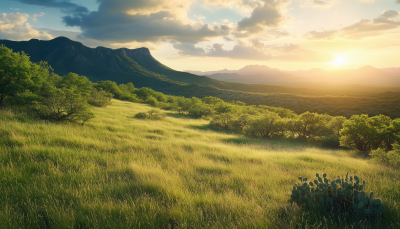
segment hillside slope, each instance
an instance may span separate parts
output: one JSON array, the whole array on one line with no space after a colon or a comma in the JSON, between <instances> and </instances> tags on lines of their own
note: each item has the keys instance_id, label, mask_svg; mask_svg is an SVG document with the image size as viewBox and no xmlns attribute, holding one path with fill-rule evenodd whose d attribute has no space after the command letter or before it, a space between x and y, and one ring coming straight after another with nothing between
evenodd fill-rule
<instances>
[{"instance_id":1,"label":"hillside slope","mask_svg":"<svg viewBox=\"0 0 400 229\"><path fill-rule=\"evenodd\" d=\"M111 105L105 108L94 108L95 118L87 122L84 126L40 121L23 114L0 109L0 205L0 220L4 228L219 228L305 228L304 222L324 228L346 228L344 221L335 221L303 213L289 202L292 187L299 176L313 178L316 173L327 173L329 178L334 178L338 175L342 176L348 171L367 181L365 189L374 192L376 197L382 198L384 206L385 224L373 228L399 228L400 209L398 204L400 200L400 172L370 163L363 159L353 157L344 151L333 151L314 148L300 143L249 139L241 136L214 131L208 127L207 121L193 119L166 111L167 117L164 121L147 121L132 119L136 113L151 110L149 106L113 100Z\"/></svg>"},{"instance_id":2,"label":"hillside slope","mask_svg":"<svg viewBox=\"0 0 400 229\"><path fill-rule=\"evenodd\" d=\"M73 72L86 76L92 81L109 80L119 83L125 83L132 82L136 88L147 87L171 95L202 98L208 96L214 96L219 97L228 102L234 101L241 101L251 105L264 105L288 108L299 114L306 111L324 113L349 117L355 114L366 114L373 115L384 114L393 118L400 118L400 109L398 105L400 100L400 92L389 88L380 88L362 87L354 85L344 87L327 84L310 84L306 82L283 82L286 86L260 84L248 84L222 81L203 76L199 76L188 73L176 71L165 66L155 59L147 48L143 48L131 50L123 48L115 50L102 47L90 48L64 37L60 37L49 41L32 40L18 42L14 41L0 40L0 44L4 44L15 51L23 51L30 55L32 62L46 61L51 65L56 73L63 75ZM267 68L267 70L274 72L276 69ZM388 91L393 91L393 93L383 94ZM245 70L249 73L253 68ZM298 87L293 87L294 83Z\"/></svg>"},{"instance_id":3,"label":"hillside slope","mask_svg":"<svg viewBox=\"0 0 400 229\"><path fill-rule=\"evenodd\" d=\"M199 76L188 73L176 71L169 68L157 61L151 54L147 48L132 49L121 48L115 50L103 47L91 48L85 46L79 42L73 41L65 37L59 37L49 41L45 41L34 39L27 41L18 41L0 40L0 44L19 52L23 51L28 54L33 62L46 61L52 66L57 74L64 75L73 72L78 74L87 76L91 81L110 80L120 83L126 83L131 82L140 87L151 87L156 90L161 89L165 90L175 86L164 82L167 81L177 81L190 84L218 85L218 81L203 76Z\"/></svg>"},{"instance_id":4,"label":"hillside slope","mask_svg":"<svg viewBox=\"0 0 400 229\"><path fill-rule=\"evenodd\" d=\"M122 48L115 50L103 47L91 48L84 46L82 43L74 41L64 37L59 37L49 41L45 41L34 39L27 41L18 41L0 40L0 44L19 52L23 51L28 54L33 62L46 61L51 65L57 74L64 75L73 72L87 77L94 82L101 80L110 80L120 83L126 83L131 82L137 87L149 87L155 90L167 93L178 93L174 95L179 95L180 85L197 84L205 86L212 91L214 87L221 89L241 92L270 93L293 93L306 95L337 94L342 95L353 92L346 90L342 91L324 90L305 88L296 88L258 84L247 84L232 82L228 82L217 80L204 76L200 76L185 72L176 71L162 64L153 57L147 48L131 49ZM191 96L200 97L195 91Z\"/></svg>"}]
</instances>

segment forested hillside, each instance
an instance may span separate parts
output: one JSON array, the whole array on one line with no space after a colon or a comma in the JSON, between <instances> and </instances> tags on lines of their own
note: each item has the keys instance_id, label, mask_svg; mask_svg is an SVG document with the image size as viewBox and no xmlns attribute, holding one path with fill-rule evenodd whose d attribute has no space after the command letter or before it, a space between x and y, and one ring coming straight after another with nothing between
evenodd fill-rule
<instances>
[{"instance_id":1,"label":"forested hillside","mask_svg":"<svg viewBox=\"0 0 400 229\"><path fill-rule=\"evenodd\" d=\"M355 114L367 114L371 116L383 114L393 118L400 118L400 92L395 90L388 92L383 88L365 88L356 86L348 87L333 87L317 85L312 89L259 84L245 84L219 81L203 76L199 76L188 73L176 71L167 67L156 60L145 47L133 50L125 49L114 50L102 47L94 48L89 48L80 43L64 37L60 37L49 41L32 40L19 42L0 40L0 44L4 44L15 51L23 51L28 54L33 62L46 61L51 65L55 73L62 75L66 75L71 72L88 77L91 81L109 80L125 84L131 82L137 87L147 87L170 95L201 98L209 96L219 97L228 103L233 100L245 102L250 105L263 105L281 107L292 110L299 114L308 111L350 117Z\"/></svg>"}]
</instances>

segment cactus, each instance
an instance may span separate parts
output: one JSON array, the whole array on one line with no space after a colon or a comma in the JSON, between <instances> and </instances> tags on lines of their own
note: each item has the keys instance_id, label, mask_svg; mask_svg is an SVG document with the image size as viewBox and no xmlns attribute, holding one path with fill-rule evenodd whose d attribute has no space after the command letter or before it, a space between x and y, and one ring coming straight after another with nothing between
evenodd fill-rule
<instances>
[{"instance_id":1,"label":"cactus","mask_svg":"<svg viewBox=\"0 0 400 229\"><path fill-rule=\"evenodd\" d=\"M312 208L326 209L328 210L342 205L347 206L352 206L351 211L355 214L360 214L366 216L375 218L380 217L384 209L381 199L374 199L374 193L372 192L368 195L364 192L366 180L361 181L359 177L355 175L350 177L348 173L345 174L345 178L341 178L339 175L337 179L331 180L327 178L327 174L325 173L321 176L316 172L316 180L307 182L309 180L304 177L298 177L300 183L294 185L292 190L291 199L296 202ZM350 210L346 207L341 210Z\"/></svg>"}]
</instances>

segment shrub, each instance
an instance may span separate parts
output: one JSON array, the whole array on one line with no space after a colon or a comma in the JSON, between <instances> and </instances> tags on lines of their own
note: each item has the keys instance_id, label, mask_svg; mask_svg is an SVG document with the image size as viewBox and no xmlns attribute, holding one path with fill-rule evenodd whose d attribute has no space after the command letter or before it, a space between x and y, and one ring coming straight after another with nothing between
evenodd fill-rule
<instances>
[{"instance_id":1,"label":"shrub","mask_svg":"<svg viewBox=\"0 0 400 229\"><path fill-rule=\"evenodd\" d=\"M372 158L372 160L385 165L390 166L394 168L399 169L400 167L400 145L398 144L394 144L393 146L394 150L386 152L385 150L381 149L375 150L370 153L370 155Z\"/></svg>"},{"instance_id":2,"label":"shrub","mask_svg":"<svg viewBox=\"0 0 400 229\"><path fill-rule=\"evenodd\" d=\"M111 100L113 96L113 94L106 92L102 89L100 88L98 91L96 88L92 88L92 91L89 97L88 98L88 103L95 106L100 107L104 107L111 104Z\"/></svg>"},{"instance_id":3,"label":"shrub","mask_svg":"<svg viewBox=\"0 0 400 229\"><path fill-rule=\"evenodd\" d=\"M345 178L338 177L337 179L329 180L325 173L321 178L317 172L316 177L318 178L311 182L307 183L308 178L298 177L300 183L294 185L293 188L291 198L299 204L315 210L319 210L320 213L333 213L340 214L344 212L350 214L352 217L354 223L364 219L376 219L380 218L384 207L380 199L375 199L372 191L368 196L364 191L365 185L365 181L361 181L356 175L349 177L347 173Z\"/></svg>"},{"instance_id":4,"label":"shrub","mask_svg":"<svg viewBox=\"0 0 400 229\"><path fill-rule=\"evenodd\" d=\"M138 113L134 116L136 119L148 119L148 114L144 112L140 112Z\"/></svg>"},{"instance_id":5,"label":"shrub","mask_svg":"<svg viewBox=\"0 0 400 229\"><path fill-rule=\"evenodd\" d=\"M65 88L61 88L49 87L43 95L43 98L36 104L35 108L39 115L43 118L47 119L60 121L81 122L82 125L90 119L94 117L93 113L89 109L88 105L85 99L80 96L79 94L75 94L73 90Z\"/></svg>"},{"instance_id":6,"label":"shrub","mask_svg":"<svg viewBox=\"0 0 400 229\"><path fill-rule=\"evenodd\" d=\"M138 119L142 119L157 120L161 120L165 118L166 116L166 114L164 113L162 113L158 110L153 109L146 113L145 112L141 112L137 113L134 117Z\"/></svg>"}]
</instances>

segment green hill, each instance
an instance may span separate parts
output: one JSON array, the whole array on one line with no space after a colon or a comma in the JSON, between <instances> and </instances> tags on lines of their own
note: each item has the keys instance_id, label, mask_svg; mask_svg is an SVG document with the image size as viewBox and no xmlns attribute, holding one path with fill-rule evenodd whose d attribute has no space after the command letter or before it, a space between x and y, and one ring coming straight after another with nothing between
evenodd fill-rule
<instances>
[{"instance_id":1,"label":"green hill","mask_svg":"<svg viewBox=\"0 0 400 229\"><path fill-rule=\"evenodd\" d=\"M257 84L247 84L221 81L184 72L176 71L162 64L153 57L147 48L141 48L132 50L124 48L114 50L102 47L92 48L87 47L80 43L64 37L59 37L49 41L33 40L27 41L16 41L0 40L0 44L19 52L23 51L28 54L33 62L46 61L52 66L55 72L60 75L65 75L72 72L88 77L91 81L110 80L119 83L125 83L132 82L137 88L146 87L171 95L202 98L208 96L215 96L229 102L233 100L245 102L250 105L266 105L286 108L294 111L299 114L308 111L349 117L355 114L367 114L371 116L382 114L395 118L400 118L400 92L395 90L386 88L366 88L355 85L339 87L330 85L319 84L311 88L298 88L284 86Z\"/></svg>"},{"instance_id":2,"label":"green hill","mask_svg":"<svg viewBox=\"0 0 400 229\"><path fill-rule=\"evenodd\" d=\"M367 181L366 190L374 191L375 195L383 200L385 221L374 228L398 228L400 215L398 204L400 200L400 172L350 156L348 152L325 150L294 142L268 141L250 139L208 129L207 121L187 118L174 113L166 112L167 118L162 121L143 121L132 118L136 113L151 110L149 106L113 100L113 104L105 108L94 108L95 117L84 126L39 121L26 114L0 109L0 205L1 228L309 228L316 224L321 228L351 228L343 220L329 219L307 214L289 202L292 187L299 176L312 178L317 173L327 172L328 177L335 177L348 171Z\"/></svg>"}]
</instances>

